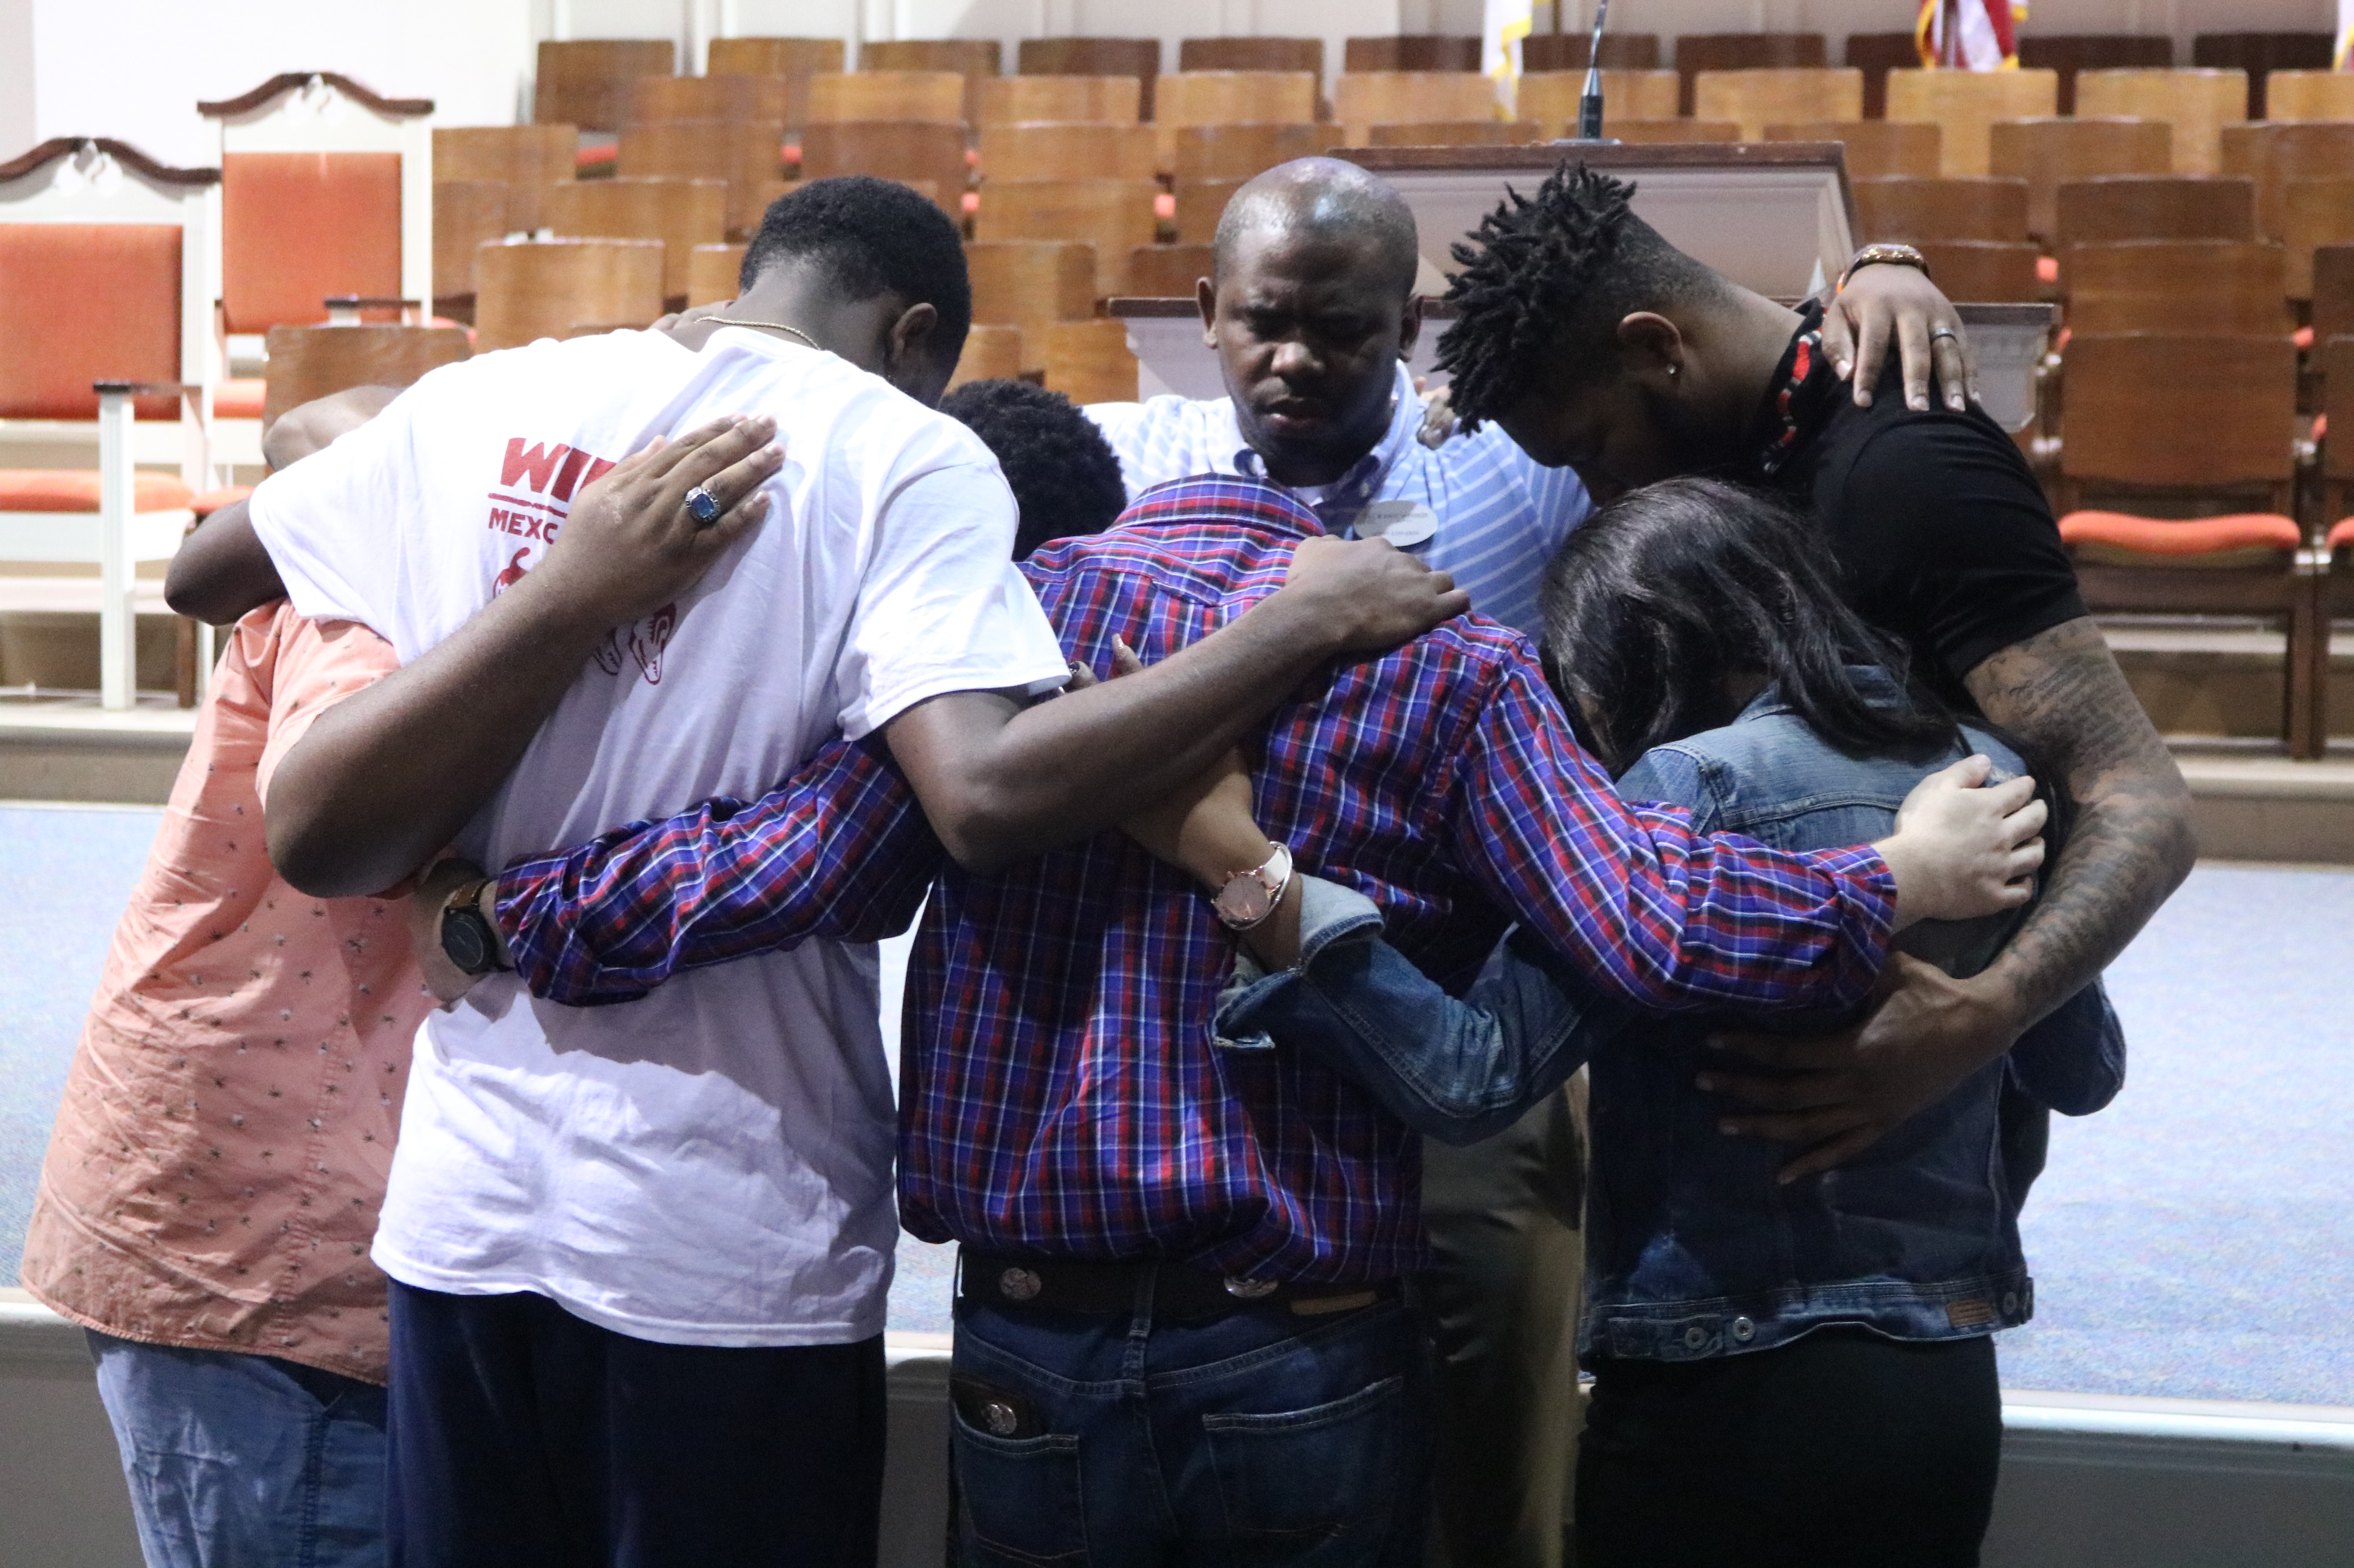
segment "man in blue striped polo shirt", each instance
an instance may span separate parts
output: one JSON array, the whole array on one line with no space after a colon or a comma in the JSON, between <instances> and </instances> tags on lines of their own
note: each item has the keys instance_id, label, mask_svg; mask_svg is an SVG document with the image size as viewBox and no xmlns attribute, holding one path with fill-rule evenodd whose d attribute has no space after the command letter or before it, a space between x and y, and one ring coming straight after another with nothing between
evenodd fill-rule
<instances>
[{"instance_id":1,"label":"man in blue striped polo shirt","mask_svg":"<svg viewBox=\"0 0 2354 1568\"><path fill-rule=\"evenodd\" d=\"M1591 507L1573 470L1539 466L1493 425L1428 446L1420 439L1426 406L1405 364L1421 328L1416 221L1397 190L1361 167L1311 157L1280 165L1243 185L1224 211L1216 233L1213 276L1197 285L1206 339L1219 358L1228 397L1199 401L1173 396L1087 407L1119 458L1130 498L1162 482L1204 473L1241 474L1283 486L1336 535L1383 536L1450 575L1481 613L1534 636L1545 564ZM1438 1266L1425 1286L1439 1353L1437 1534L1452 1563L1558 1568L1571 1461L1576 1372L1571 1345L1582 1271L1583 1132L1575 1084L1499 1137L1469 1149L1426 1148L1422 1212ZM1925 383L1928 322L1952 319L1944 298L1911 268L1864 269L1828 314L1833 361L1847 361L1841 329L1872 321L1859 341L1914 344L1924 364L1906 363L1908 388Z\"/></svg>"}]
</instances>

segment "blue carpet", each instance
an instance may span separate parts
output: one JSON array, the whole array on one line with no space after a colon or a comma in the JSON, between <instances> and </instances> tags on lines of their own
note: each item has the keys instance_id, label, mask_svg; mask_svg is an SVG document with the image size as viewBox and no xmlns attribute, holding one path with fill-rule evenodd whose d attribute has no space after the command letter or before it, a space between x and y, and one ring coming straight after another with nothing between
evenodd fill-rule
<instances>
[{"instance_id":1,"label":"blue carpet","mask_svg":"<svg viewBox=\"0 0 2354 1568\"><path fill-rule=\"evenodd\" d=\"M2341 934L2354 930L2354 873L2217 866L2201 867L2109 977L2133 1046L2129 1085L2114 1107L2095 1118L2056 1122L2051 1164L2027 1210L2027 1246L2038 1284L2038 1320L2001 1339L2002 1380L2012 1388L2354 1405L2354 1343L2336 1314L2354 1295L2354 1226L2346 1194L2354 1179L2354 1018L2338 1000ZM155 831L154 810L0 809L0 1283L15 1282L24 1224L63 1075L114 924ZM896 1330L944 1332L950 1250L904 1239L889 1320Z\"/></svg>"}]
</instances>

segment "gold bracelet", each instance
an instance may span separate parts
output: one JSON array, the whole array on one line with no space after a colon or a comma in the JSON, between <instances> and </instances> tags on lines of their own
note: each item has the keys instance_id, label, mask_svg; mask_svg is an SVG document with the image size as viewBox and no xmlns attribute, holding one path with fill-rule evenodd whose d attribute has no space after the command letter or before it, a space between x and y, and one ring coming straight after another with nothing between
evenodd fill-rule
<instances>
[{"instance_id":1,"label":"gold bracelet","mask_svg":"<svg viewBox=\"0 0 2354 1568\"><path fill-rule=\"evenodd\" d=\"M1866 245L1859 249L1840 274L1835 292L1843 292L1855 272L1863 268L1876 264L1900 265L1913 268L1927 278L1931 271L1927 259L1914 247L1906 244L1883 242Z\"/></svg>"}]
</instances>

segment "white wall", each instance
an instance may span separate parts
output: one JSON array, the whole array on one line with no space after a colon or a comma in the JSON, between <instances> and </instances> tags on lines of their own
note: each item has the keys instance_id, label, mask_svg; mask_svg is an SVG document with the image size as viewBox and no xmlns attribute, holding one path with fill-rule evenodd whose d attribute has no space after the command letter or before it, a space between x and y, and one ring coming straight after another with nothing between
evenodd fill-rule
<instances>
[{"instance_id":1,"label":"white wall","mask_svg":"<svg viewBox=\"0 0 2354 1568\"><path fill-rule=\"evenodd\" d=\"M125 140L169 164L214 163L217 151L195 103L236 96L281 70L338 70L387 96L433 98L439 123L513 123L531 69L533 0L0 0L0 157L12 156L31 142L64 134L109 135ZM29 35L32 78L28 114L11 107L6 72L17 36Z\"/></svg>"}]
</instances>

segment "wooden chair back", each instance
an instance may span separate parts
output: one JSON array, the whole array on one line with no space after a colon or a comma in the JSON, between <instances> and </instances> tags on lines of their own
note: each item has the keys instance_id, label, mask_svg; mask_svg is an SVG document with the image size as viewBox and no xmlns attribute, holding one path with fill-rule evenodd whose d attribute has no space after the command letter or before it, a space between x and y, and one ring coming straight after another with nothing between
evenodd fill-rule
<instances>
[{"instance_id":1,"label":"wooden chair back","mask_svg":"<svg viewBox=\"0 0 2354 1568\"><path fill-rule=\"evenodd\" d=\"M746 243L700 243L690 248L686 300L689 308L731 301L738 295L742 263L748 248Z\"/></svg>"},{"instance_id":2,"label":"wooden chair back","mask_svg":"<svg viewBox=\"0 0 2354 1568\"><path fill-rule=\"evenodd\" d=\"M1481 37L1447 35L1396 35L1346 38L1344 45L1343 67L1344 72L1442 71L1480 72L1483 47ZM1526 46L1535 36L1523 42L1523 65L1526 69Z\"/></svg>"},{"instance_id":3,"label":"wooden chair back","mask_svg":"<svg viewBox=\"0 0 2354 1568\"><path fill-rule=\"evenodd\" d=\"M574 182L548 192L547 221L556 237L654 239L664 244L663 292L667 298L684 300L690 294L690 255L696 245L724 243L727 228L727 185L724 180L639 177Z\"/></svg>"},{"instance_id":4,"label":"wooden chair back","mask_svg":"<svg viewBox=\"0 0 2354 1568\"><path fill-rule=\"evenodd\" d=\"M1025 362L1024 335L1019 326L973 324L970 329L949 383L950 389L974 380L1015 378L1033 366Z\"/></svg>"},{"instance_id":5,"label":"wooden chair back","mask_svg":"<svg viewBox=\"0 0 2354 1568\"><path fill-rule=\"evenodd\" d=\"M1942 176L1935 179L1871 178L1851 181L1860 228L1858 237L1861 241L1985 240L2022 241L2028 238L2028 185L2023 179L1988 176L1963 177Z\"/></svg>"},{"instance_id":6,"label":"wooden chair back","mask_svg":"<svg viewBox=\"0 0 2354 1568\"><path fill-rule=\"evenodd\" d=\"M810 78L807 124L896 121L936 124L962 124L965 121L966 79L962 75L947 71L871 71L821 73Z\"/></svg>"},{"instance_id":7,"label":"wooden chair back","mask_svg":"<svg viewBox=\"0 0 2354 1568\"><path fill-rule=\"evenodd\" d=\"M1941 291L1956 302L2033 302L2044 299L2044 287L2037 270L2041 253L2040 246L2028 241L1950 240L1920 242L1918 246L1930 265L1931 275Z\"/></svg>"},{"instance_id":8,"label":"wooden chair back","mask_svg":"<svg viewBox=\"0 0 2354 1568\"><path fill-rule=\"evenodd\" d=\"M876 40L861 43L857 66L861 73L916 73L955 72L964 83L959 117L971 123L979 119L981 84L1001 75L1001 45L994 37L992 39Z\"/></svg>"},{"instance_id":9,"label":"wooden chair back","mask_svg":"<svg viewBox=\"0 0 2354 1568\"><path fill-rule=\"evenodd\" d=\"M1156 177L1158 164L1156 127L1137 123L1038 122L984 124L980 134L980 173L984 180L1063 180L1098 177L1150 180Z\"/></svg>"},{"instance_id":10,"label":"wooden chair back","mask_svg":"<svg viewBox=\"0 0 2354 1568\"><path fill-rule=\"evenodd\" d=\"M434 284L437 299L452 301L474 294L473 255L480 244L502 238L508 231L509 188L504 182L488 180L436 180L434 186Z\"/></svg>"},{"instance_id":11,"label":"wooden chair back","mask_svg":"<svg viewBox=\"0 0 2354 1568\"><path fill-rule=\"evenodd\" d=\"M1043 122L1137 123L1140 119L1142 83L1131 76L1037 75L991 78L981 82L979 124Z\"/></svg>"},{"instance_id":12,"label":"wooden chair back","mask_svg":"<svg viewBox=\"0 0 2354 1568\"><path fill-rule=\"evenodd\" d=\"M1363 128L1367 146L1457 146L1527 144L1545 139L1543 127L1537 122L1487 120L1455 122L1423 122L1397 124L1373 124Z\"/></svg>"},{"instance_id":13,"label":"wooden chair back","mask_svg":"<svg viewBox=\"0 0 2354 1568\"><path fill-rule=\"evenodd\" d=\"M2287 337L2143 332L2111 334L2074 332L2067 346L2061 474L2071 489L2101 486L2133 492L2175 492L2194 494L2241 493L2264 488L2275 493L2274 511L2287 512L2285 493L2295 474L2294 425L2297 373L2296 346Z\"/></svg>"},{"instance_id":14,"label":"wooden chair back","mask_svg":"<svg viewBox=\"0 0 2354 1568\"><path fill-rule=\"evenodd\" d=\"M2126 119L2041 118L1997 122L1989 130L1989 174L2026 179L2029 188L2029 228L2031 235L2049 240L2057 233L2056 188L2060 181L2109 175L2163 175L2170 172L2171 129L2163 122Z\"/></svg>"},{"instance_id":15,"label":"wooden chair back","mask_svg":"<svg viewBox=\"0 0 2354 1568\"><path fill-rule=\"evenodd\" d=\"M2184 335L2289 334L2295 325L2286 297L2286 259L2283 248L2275 243L2211 240L2157 240L2072 247L2062 258L2067 323L2073 342L2075 335L2153 332Z\"/></svg>"},{"instance_id":16,"label":"wooden chair back","mask_svg":"<svg viewBox=\"0 0 2354 1568\"><path fill-rule=\"evenodd\" d=\"M2315 251L2313 264L2314 291L2312 296L2310 320L2316 343L2325 343L2333 337L2354 334L2354 245L2319 246ZM2354 437L2349 437L2348 450L2354 457Z\"/></svg>"},{"instance_id":17,"label":"wooden chair back","mask_svg":"<svg viewBox=\"0 0 2354 1568\"><path fill-rule=\"evenodd\" d=\"M1092 244L1079 241L1030 240L978 240L966 244L974 322L1021 327L1034 354L1043 355L1046 327L1056 321L1087 319L1094 314L1096 301L1096 256Z\"/></svg>"},{"instance_id":18,"label":"wooden chair back","mask_svg":"<svg viewBox=\"0 0 2354 1568\"><path fill-rule=\"evenodd\" d=\"M1942 172L1948 176L1976 176L1989 174L1990 127L1998 122L2053 116L2057 111L2057 75L2054 71L2024 69L1982 72L1950 69L1913 69L1891 70L1887 83L1887 118L1939 123L1943 131Z\"/></svg>"},{"instance_id":19,"label":"wooden chair back","mask_svg":"<svg viewBox=\"0 0 2354 1568\"><path fill-rule=\"evenodd\" d=\"M2354 480L2354 336L2342 334L2322 338L2317 330L2314 357L2323 375L2323 407L2329 432L2343 432L2333 441L2326 433L2319 448L2320 472L2333 492L2324 499L2323 524L2333 524L2349 514L2348 481Z\"/></svg>"},{"instance_id":20,"label":"wooden chair back","mask_svg":"<svg viewBox=\"0 0 2354 1568\"><path fill-rule=\"evenodd\" d=\"M1118 320L1099 319L1057 323L1048 327L1042 358L1044 386L1065 395L1075 404L1137 400L1140 392L1137 356L1129 349L1125 324Z\"/></svg>"},{"instance_id":21,"label":"wooden chair back","mask_svg":"<svg viewBox=\"0 0 2354 1568\"><path fill-rule=\"evenodd\" d=\"M1317 78L1310 73L1225 70L1201 70L1174 73L1159 78L1155 90L1155 122L1165 126L1257 122L1307 122L1318 120Z\"/></svg>"},{"instance_id":22,"label":"wooden chair back","mask_svg":"<svg viewBox=\"0 0 2354 1568\"><path fill-rule=\"evenodd\" d=\"M2212 175L2220 171L2221 128L2242 120L2246 92L2244 73L2224 69L2105 69L2086 71L2075 82L2075 113L2084 116L2126 116L2167 122L2173 127L2172 154L2174 173Z\"/></svg>"},{"instance_id":23,"label":"wooden chair back","mask_svg":"<svg viewBox=\"0 0 2354 1568\"><path fill-rule=\"evenodd\" d=\"M1322 38L1235 36L1185 38L1179 43L1178 69L1182 72L1305 72L1320 84L1324 68L1324 44Z\"/></svg>"},{"instance_id":24,"label":"wooden chair back","mask_svg":"<svg viewBox=\"0 0 2354 1568\"><path fill-rule=\"evenodd\" d=\"M1733 143L1740 140L1740 127L1734 122L1705 121L1685 118L1656 120L1628 120L1606 121L1604 135L1632 144L1682 143Z\"/></svg>"},{"instance_id":25,"label":"wooden chair back","mask_svg":"<svg viewBox=\"0 0 2354 1568\"><path fill-rule=\"evenodd\" d=\"M2354 120L2354 73L2333 69L2271 71L2264 86L2266 96L2264 118L2270 122L2338 121Z\"/></svg>"},{"instance_id":26,"label":"wooden chair back","mask_svg":"<svg viewBox=\"0 0 2354 1568\"><path fill-rule=\"evenodd\" d=\"M2173 65L2173 41L2168 35L2022 35L2018 41L2018 61L2022 68L2053 69L2058 77L2058 114L2066 115L2085 112L2122 113L2129 111L2087 111L2081 107L2079 94L2083 73L2120 69L2168 69Z\"/></svg>"},{"instance_id":27,"label":"wooden chair back","mask_svg":"<svg viewBox=\"0 0 2354 1568\"><path fill-rule=\"evenodd\" d=\"M1213 277L1214 247L1206 243L1142 247L1131 254L1129 279L1130 292L1142 298L1196 298L1198 282Z\"/></svg>"},{"instance_id":28,"label":"wooden chair back","mask_svg":"<svg viewBox=\"0 0 2354 1568\"><path fill-rule=\"evenodd\" d=\"M1122 38L1066 37L1022 40L1018 47L1017 71L1023 76L1129 76L1140 82L1140 118L1149 121L1155 118L1155 85L1159 71L1161 44L1158 38Z\"/></svg>"},{"instance_id":29,"label":"wooden chair back","mask_svg":"<svg viewBox=\"0 0 2354 1568\"><path fill-rule=\"evenodd\" d=\"M1761 141L1769 123L1802 121L1857 122L1862 120L1862 73L1857 69L1822 67L1702 71L1693 78L1693 117L1737 122L1743 140Z\"/></svg>"},{"instance_id":30,"label":"wooden chair back","mask_svg":"<svg viewBox=\"0 0 2354 1568\"><path fill-rule=\"evenodd\" d=\"M2242 69L2247 73L2251 89L2246 118L2260 121L2267 115L2266 76L2286 70L2327 70L2333 65L2334 37L2328 31L2277 33L2200 33L2194 37L2191 63L2197 67Z\"/></svg>"},{"instance_id":31,"label":"wooden chair back","mask_svg":"<svg viewBox=\"0 0 2354 1568\"><path fill-rule=\"evenodd\" d=\"M1227 203L1245 182L1241 179L1181 181L1175 187L1175 227L1178 244L1211 244L1214 239L1216 226Z\"/></svg>"},{"instance_id":32,"label":"wooden chair back","mask_svg":"<svg viewBox=\"0 0 2354 1568\"><path fill-rule=\"evenodd\" d=\"M1892 69L1918 68L1920 58L1918 43L1913 32L1849 34L1844 48L1843 64L1861 69L1864 76L1864 118L1871 120L1885 118L1887 77Z\"/></svg>"},{"instance_id":33,"label":"wooden chair back","mask_svg":"<svg viewBox=\"0 0 2354 1568\"><path fill-rule=\"evenodd\" d=\"M1092 178L1067 180L992 180L983 196L975 224L976 239L1055 239L1087 241L1095 247L1095 299L1127 292L1128 260L1134 250L1155 241L1158 220L1154 207L1159 186L1151 180Z\"/></svg>"},{"instance_id":34,"label":"wooden chair back","mask_svg":"<svg viewBox=\"0 0 2354 1568\"><path fill-rule=\"evenodd\" d=\"M304 403L362 386L408 387L431 369L467 359L472 351L463 327L365 323L356 325L273 327L267 335L266 394L260 420L265 430L287 411Z\"/></svg>"},{"instance_id":35,"label":"wooden chair back","mask_svg":"<svg viewBox=\"0 0 2354 1568\"><path fill-rule=\"evenodd\" d=\"M433 169L437 181L495 181L505 186L507 231L529 234L540 228L543 195L549 185L575 179L576 129L568 124L535 124L520 126L435 128L432 134ZM466 291L444 288L437 282L437 292Z\"/></svg>"},{"instance_id":36,"label":"wooden chair back","mask_svg":"<svg viewBox=\"0 0 2354 1568\"><path fill-rule=\"evenodd\" d=\"M1427 71L1388 71L1343 74L1335 79L1333 94L1334 118L1348 127L1497 119L1499 115L1495 83L1479 73Z\"/></svg>"},{"instance_id":37,"label":"wooden chair back","mask_svg":"<svg viewBox=\"0 0 2354 1568\"><path fill-rule=\"evenodd\" d=\"M783 77L737 75L640 78L631 84L628 111L630 122L689 120L769 121L787 124L799 123L790 111L790 82Z\"/></svg>"},{"instance_id":38,"label":"wooden chair back","mask_svg":"<svg viewBox=\"0 0 2354 1568\"><path fill-rule=\"evenodd\" d=\"M2354 122L2299 122L2226 126L2221 134L2221 163L2224 174L2252 177L2256 181L2256 221L2260 236L2283 238L2286 217L2286 187L2293 180L2334 178L2354 170Z\"/></svg>"},{"instance_id":39,"label":"wooden chair back","mask_svg":"<svg viewBox=\"0 0 2354 1568\"><path fill-rule=\"evenodd\" d=\"M2291 299L2310 300L2315 292L2314 260L2317 247L2354 244L2354 169L2334 178L2289 181L2284 190L2282 242L2286 259L2286 291Z\"/></svg>"},{"instance_id":40,"label":"wooden chair back","mask_svg":"<svg viewBox=\"0 0 2354 1568\"><path fill-rule=\"evenodd\" d=\"M965 127L958 123L892 121L814 122L803 128L801 174L804 181L854 174L930 185L940 207L960 223L962 196L969 182Z\"/></svg>"},{"instance_id":41,"label":"wooden chair back","mask_svg":"<svg viewBox=\"0 0 2354 1568\"><path fill-rule=\"evenodd\" d=\"M1838 142L1842 143L1849 178L1937 177L1942 133L1936 125L1881 120L1766 124L1763 132L1766 142Z\"/></svg>"},{"instance_id":42,"label":"wooden chair back","mask_svg":"<svg viewBox=\"0 0 2354 1568\"><path fill-rule=\"evenodd\" d=\"M2056 233L2051 238L2061 249L2075 245L2145 239L2218 239L2247 241L2254 240L2254 182L2244 177L2179 175L2115 175L2060 182L2055 191Z\"/></svg>"},{"instance_id":43,"label":"wooden chair back","mask_svg":"<svg viewBox=\"0 0 2354 1568\"><path fill-rule=\"evenodd\" d=\"M1820 32L1764 33L1681 34L1675 40L1674 68L1681 78L1679 112L1689 116L1696 112L1695 79L1701 72L1747 69L1824 68L1829 64L1826 38Z\"/></svg>"},{"instance_id":44,"label":"wooden chair back","mask_svg":"<svg viewBox=\"0 0 2354 1568\"><path fill-rule=\"evenodd\" d=\"M772 122L681 121L641 123L625 128L619 138L617 167L618 176L724 180L727 185L726 227L730 235L746 235L757 228L767 204L779 193L783 126Z\"/></svg>"},{"instance_id":45,"label":"wooden chair back","mask_svg":"<svg viewBox=\"0 0 2354 1568\"><path fill-rule=\"evenodd\" d=\"M483 246L477 255L476 346L479 352L518 346L544 337L565 338L580 327L646 326L663 313L663 246L656 240L592 238L539 240Z\"/></svg>"},{"instance_id":46,"label":"wooden chair back","mask_svg":"<svg viewBox=\"0 0 2354 1568\"><path fill-rule=\"evenodd\" d=\"M631 83L640 77L674 75L677 69L675 46L668 40L541 40L537 46L533 120L537 124L568 124L589 131L616 132L627 122Z\"/></svg>"},{"instance_id":47,"label":"wooden chair back","mask_svg":"<svg viewBox=\"0 0 2354 1568\"><path fill-rule=\"evenodd\" d=\"M1606 136L1616 133L1609 128L1621 121L1664 120L1677 118L1681 79L1673 70L1604 69L1601 84L1605 103ZM1516 117L1543 124L1549 138L1575 133L1585 74L1581 69L1523 73L1518 83L1515 102Z\"/></svg>"},{"instance_id":48,"label":"wooden chair back","mask_svg":"<svg viewBox=\"0 0 2354 1568\"><path fill-rule=\"evenodd\" d=\"M1313 122L1285 123L1256 122L1181 127L1175 132L1173 169L1178 186L1204 180L1241 181L1291 160L1319 154L1334 144L1336 128Z\"/></svg>"},{"instance_id":49,"label":"wooden chair back","mask_svg":"<svg viewBox=\"0 0 2354 1568\"><path fill-rule=\"evenodd\" d=\"M1532 33L1522 39L1522 73L1585 71L1591 60L1591 34L1581 28L1547 34ZM1606 73L1614 70L1647 72L1662 69L1660 41L1657 34L1609 31L1601 41L1601 65Z\"/></svg>"},{"instance_id":50,"label":"wooden chair back","mask_svg":"<svg viewBox=\"0 0 2354 1568\"><path fill-rule=\"evenodd\" d=\"M798 128L806 122L809 81L815 74L842 72L845 65L845 48L841 38L769 37L715 38L708 43L706 73L711 76L750 76L782 79L787 98L781 118L789 128Z\"/></svg>"}]
</instances>

